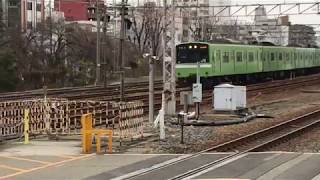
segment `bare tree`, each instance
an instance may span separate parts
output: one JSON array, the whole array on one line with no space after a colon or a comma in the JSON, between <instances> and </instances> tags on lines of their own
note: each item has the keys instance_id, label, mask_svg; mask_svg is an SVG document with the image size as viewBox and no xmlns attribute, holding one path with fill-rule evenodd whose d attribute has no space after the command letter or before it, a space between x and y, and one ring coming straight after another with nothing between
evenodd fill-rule
<instances>
[{"instance_id":1,"label":"bare tree","mask_svg":"<svg viewBox=\"0 0 320 180\"><path fill-rule=\"evenodd\" d=\"M156 9L154 5L146 5L141 9L139 9L134 12L132 10L132 22L133 20L131 31L132 29L133 34L133 38L130 39L133 43L137 45L137 48L141 53L148 52L152 51L153 55L159 56L160 54L161 35L164 31L165 28L162 26L162 22L164 18L164 15L163 10L157 8Z\"/></svg>"}]
</instances>

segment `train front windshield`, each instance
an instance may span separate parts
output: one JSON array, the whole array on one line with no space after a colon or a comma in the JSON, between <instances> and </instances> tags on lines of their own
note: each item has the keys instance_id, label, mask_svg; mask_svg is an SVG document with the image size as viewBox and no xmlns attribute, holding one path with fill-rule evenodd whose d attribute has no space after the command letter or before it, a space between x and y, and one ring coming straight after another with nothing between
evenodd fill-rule
<instances>
[{"instance_id":1,"label":"train front windshield","mask_svg":"<svg viewBox=\"0 0 320 180\"><path fill-rule=\"evenodd\" d=\"M207 44L203 44L191 43L189 44L182 44L177 46L177 62L178 64L189 63L198 63L196 62L204 63L208 63L209 61L209 51L208 46Z\"/></svg>"}]
</instances>

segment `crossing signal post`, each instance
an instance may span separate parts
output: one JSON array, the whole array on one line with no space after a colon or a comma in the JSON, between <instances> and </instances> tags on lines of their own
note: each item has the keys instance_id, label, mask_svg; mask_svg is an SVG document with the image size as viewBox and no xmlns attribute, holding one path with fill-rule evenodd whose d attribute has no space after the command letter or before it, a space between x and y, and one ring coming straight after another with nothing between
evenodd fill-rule
<instances>
[{"instance_id":1,"label":"crossing signal post","mask_svg":"<svg viewBox=\"0 0 320 180\"><path fill-rule=\"evenodd\" d=\"M125 0L122 0L121 5L120 15L121 17L120 37L119 50L119 57L118 62L120 78L120 100L121 102L124 101L124 74L123 51L124 42L125 30L125 15L128 14L128 10L126 10L126 5Z\"/></svg>"},{"instance_id":2,"label":"crossing signal post","mask_svg":"<svg viewBox=\"0 0 320 180\"><path fill-rule=\"evenodd\" d=\"M118 64L119 68L118 68L120 76L120 101L124 101L124 65L123 56L124 38L126 29L132 28L131 27L132 22L130 20L128 16L129 14L129 9L127 6L127 2L126 4L125 0L122 0L121 4L121 8L120 13L121 19L120 36L119 55Z\"/></svg>"}]
</instances>

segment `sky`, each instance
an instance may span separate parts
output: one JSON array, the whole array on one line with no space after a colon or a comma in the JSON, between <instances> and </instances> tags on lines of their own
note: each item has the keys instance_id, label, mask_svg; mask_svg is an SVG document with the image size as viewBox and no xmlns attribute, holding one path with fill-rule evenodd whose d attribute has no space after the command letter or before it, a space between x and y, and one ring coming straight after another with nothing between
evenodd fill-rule
<instances>
[{"instance_id":1,"label":"sky","mask_svg":"<svg viewBox=\"0 0 320 180\"><path fill-rule=\"evenodd\" d=\"M303 3L320 2L320 0L259 0L261 1L255 0L232 0L232 4L258 4L279 3L298 3L296 2ZM320 15L299 15L295 16L290 16L290 20L295 24L320 24ZM208 0L211 1L213 0Z\"/></svg>"},{"instance_id":2,"label":"sky","mask_svg":"<svg viewBox=\"0 0 320 180\"><path fill-rule=\"evenodd\" d=\"M231 3L232 4L236 4L240 5L247 4L266 4L285 3L296 3L298 2L303 3L320 2L320 0L231 0ZM319 24L319 25L313 27L320 31L320 20L320 15L291 15L289 18L293 25L294 24ZM137 4L138 2L141 4L149 0L129 0L128 1L128 3L131 4ZM211 2L217 1L215 0L208 0ZM121 0L116 0L117 2L121 2ZM108 0L109 2L111 1L112 2L114 0ZM285 7L283 8L289 8L289 6ZM160 0L160 2L163 2L163 0ZM159 0L152 0L158 2L157 1ZM305 7L307 6L302 6L302 8ZM230 0L226 0L226 1L230 1ZM171 0L166 0L169 1ZM251 20L253 19L252 17Z\"/></svg>"}]
</instances>

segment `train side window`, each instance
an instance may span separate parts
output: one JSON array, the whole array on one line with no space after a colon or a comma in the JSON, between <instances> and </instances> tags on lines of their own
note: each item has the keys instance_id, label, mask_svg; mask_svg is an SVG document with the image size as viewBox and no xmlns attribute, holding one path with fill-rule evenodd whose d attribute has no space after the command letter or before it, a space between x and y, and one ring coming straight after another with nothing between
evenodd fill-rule
<instances>
[{"instance_id":1,"label":"train side window","mask_svg":"<svg viewBox=\"0 0 320 180\"><path fill-rule=\"evenodd\" d=\"M295 51L294 56L294 60L297 60L297 53Z\"/></svg>"},{"instance_id":2,"label":"train side window","mask_svg":"<svg viewBox=\"0 0 320 180\"><path fill-rule=\"evenodd\" d=\"M271 61L274 61L275 59L275 55L272 51L271 56Z\"/></svg>"},{"instance_id":3,"label":"train side window","mask_svg":"<svg viewBox=\"0 0 320 180\"><path fill-rule=\"evenodd\" d=\"M217 61L220 61L221 57L221 53L220 50L218 50L216 51L216 55L217 59L216 57Z\"/></svg>"},{"instance_id":4,"label":"train side window","mask_svg":"<svg viewBox=\"0 0 320 180\"><path fill-rule=\"evenodd\" d=\"M289 61L290 59L290 54L288 53L286 53L286 60Z\"/></svg>"},{"instance_id":5,"label":"train side window","mask_svg":"<svg viewBox=\"0 0 320 180\"><path fill-rule=\"evenodd\" d=\"M228 52L224 52L223 58L223 62L226 63L230 62L229 61L229 53Z\"/></svg>"},{"instance_id":6,"label":"train side window","mask_svg":"<svg viewBox=\"0 0 320 180\"><path fill-rule=\"evenodd\" d=\"M236 54L236 58L237 62L242 62L242 52L237 52Z\"/></svg>"},{"instance_id":7,"label":"train side window","mask_svg":"<svg viewBox=\"0 0 320 180\"><path fill-rule=\"evenodd\" d=\"M279 53L279 60L282 60L283 56L283 54L281 53Z\"/></svg>"},{"instance_id":8,"label":"train side window","mask_svg":"<svg viewBox=\"0 0 320 180\"><path fill-rule=\"evenodd\" d=\"M215 56L215 52L213 50L211 56L212 54L212 62L215 62L215 58L216 60Z\"/></svg>"},{"instance_id":9,"label":"train side window","mask_svg":"<svg viewBox=\"0 0 320 180\"><path fill-rule=\"evenodd\" d=\"M254 56L253 52L249 52L249 62L255 61L254 60Z\"/></svg>"},{"instance_id":10,"label":"train side window","mask_svg":"<svg viewBox=\"0 0 320 180\"><path fill-rule=\"evenodd\" d=\"M230 56L229 60L234 61L235 57L235 52L233 51L232 50L229 54L229 58Z\"/></svg>"}]
</instances>

